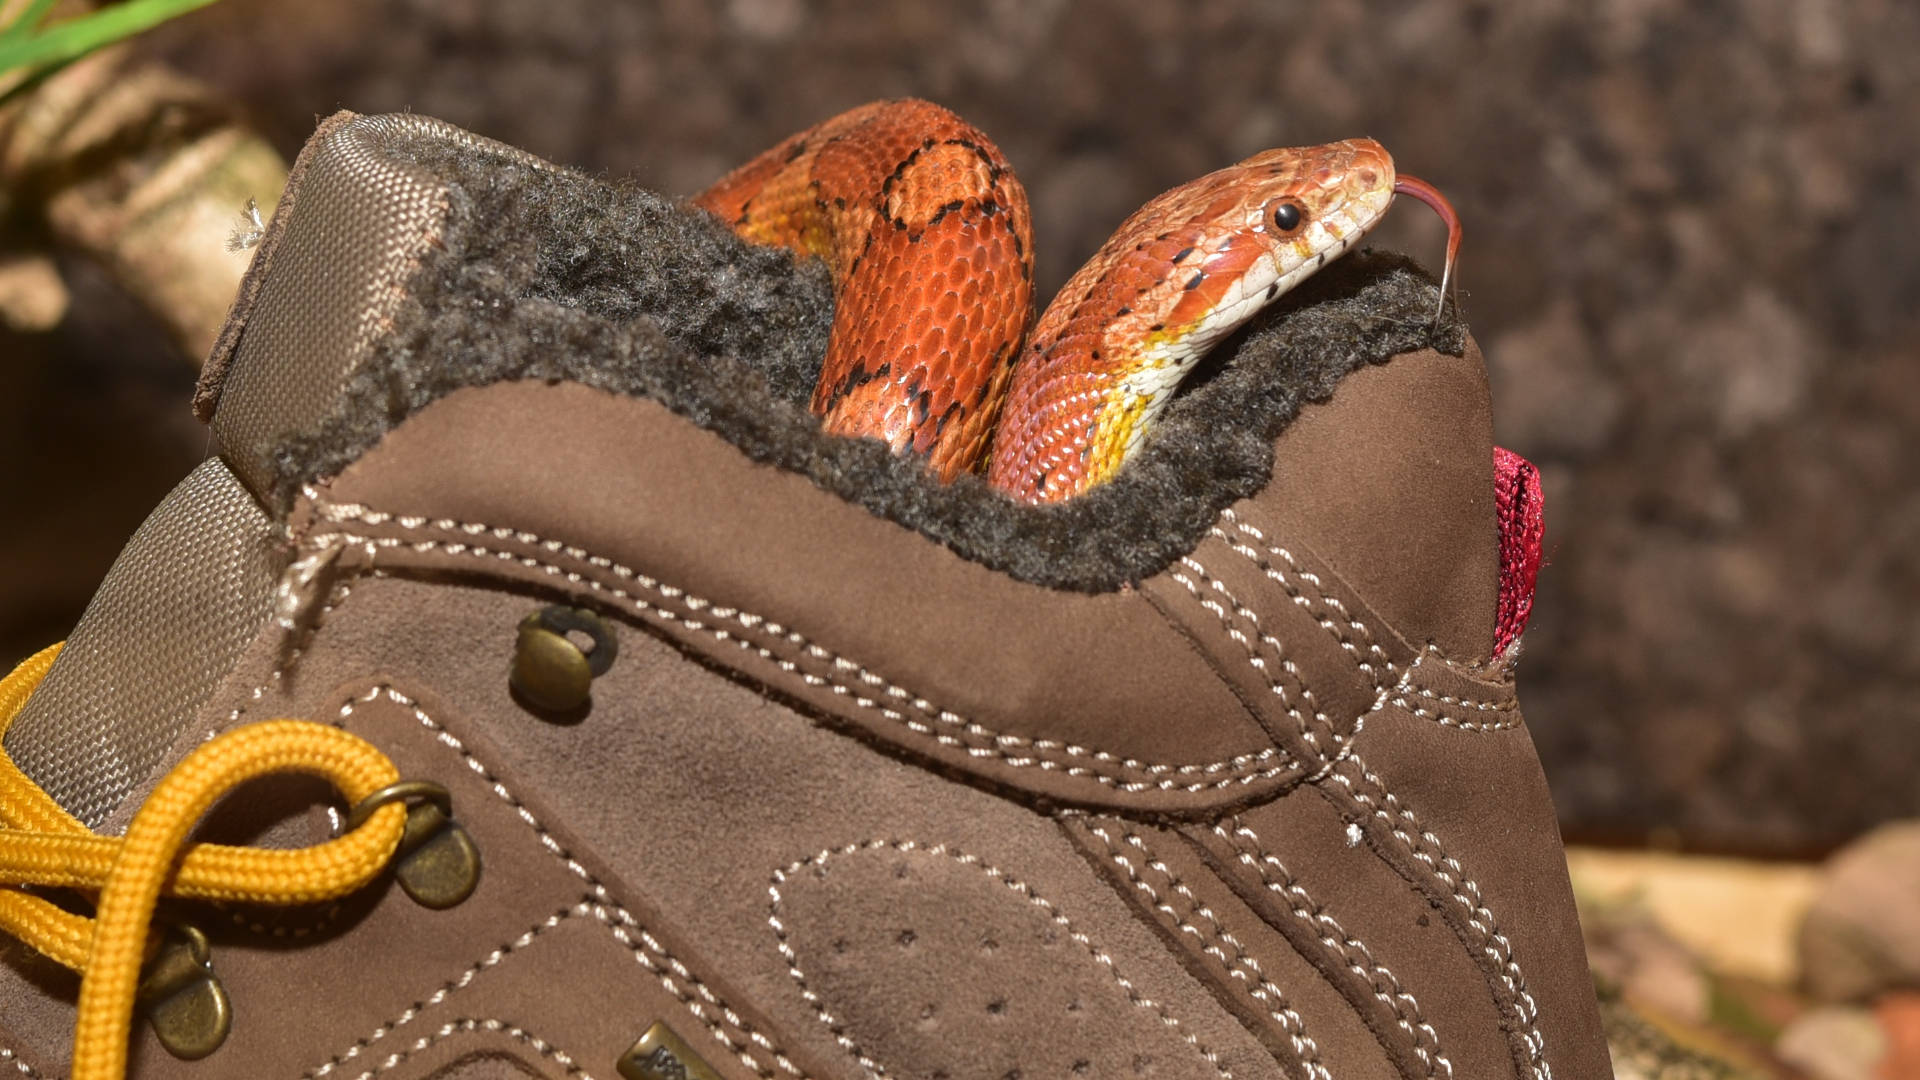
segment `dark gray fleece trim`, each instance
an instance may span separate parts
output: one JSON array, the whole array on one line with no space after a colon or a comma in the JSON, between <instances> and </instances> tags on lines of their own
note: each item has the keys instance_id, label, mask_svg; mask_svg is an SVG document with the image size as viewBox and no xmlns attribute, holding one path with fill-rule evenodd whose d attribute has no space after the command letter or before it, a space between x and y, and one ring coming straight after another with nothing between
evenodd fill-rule
<instances>
[{"instance_id":1,"label":"dark gray fleece trim","mask_svg":"<svg viewBox=\"0 0 1920 1080\"><path fill-rule=\"evenodd\" d=\"M1051 507L1017 506L972 476L944 487L876 441L827 437L804 407L824 350L833 307L826 274L818 263L797 267L780 252L744 244L703 214L638 189L574 173L538 171L481 150L423 141L394 148L452 185L452 210L441 249L422 267L389 335L350 383L329 420L277 448L275 495L284 508L306 482L338 472L413 412L455 389L512 379L567 380L655 400L735 443L753 459L803 473L821 487L935 539L962 556L1034 583L1083 591L1106 591L1151 575L1194 545L1225 506L1262 488L1270 475L1272 442L1304 402L1325 399L1346 373L1429 344L1456 356L1465 348L1465 325L1451 320L1432 334L1433 280L1403 257L1367 252L1349 255L1300 287L1204 361L1120 478L1077 499Z\"/></svg>"}]
</instances>

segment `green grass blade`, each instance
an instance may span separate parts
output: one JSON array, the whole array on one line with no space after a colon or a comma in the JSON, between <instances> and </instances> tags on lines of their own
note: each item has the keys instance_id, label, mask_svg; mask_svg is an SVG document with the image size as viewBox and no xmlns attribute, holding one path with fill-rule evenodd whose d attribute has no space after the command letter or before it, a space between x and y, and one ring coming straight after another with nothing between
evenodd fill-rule
<instances>
[{"instance_id":1,"label":"green grass blade","mask_svg":"<svg viewBox=\"0 0 1920 1080\"><path fill-rule=\"evenodd\" d=\"M56 0L30 0L29 4L19 17L0 31L0 41L7 41L23 36L38 26Z\"/></svg>"},{"instance_id":2,"label":"green grass blade","mask_svg":"<svg viewBox=\"0 0 1920 1080\"><path fill-rule=\"evenodd\" d=\"M138 33L189 11L212 4L216 0L130 0L86 16L62 22L38 34L15 36L10 26L5 37L0 39L0 75L18 69L69 61L101 47Z\"/></svg>"}]
</instances>

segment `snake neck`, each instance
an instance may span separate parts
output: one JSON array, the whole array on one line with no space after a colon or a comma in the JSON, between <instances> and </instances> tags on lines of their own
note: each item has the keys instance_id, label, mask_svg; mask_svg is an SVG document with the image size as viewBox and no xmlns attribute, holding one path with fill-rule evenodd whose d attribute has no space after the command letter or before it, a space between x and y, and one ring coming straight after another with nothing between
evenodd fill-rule
<instances>
[{"instance_id":1,"label":"snake neck","mask_svg":"<svg viewBox=\"0 0 1920 1080\"><path fill-rule=\"evenodd\" d=\"M1111 479L1133 453L1216 336L1193 328L1142 327L1139 333L1112 334L1111 319L1089 318L1059 334L1046 333L1044 320L1021 361L988 460L988 483L1018 500L1038 504L1070 498Z\"/></svg>"}]
</instances>

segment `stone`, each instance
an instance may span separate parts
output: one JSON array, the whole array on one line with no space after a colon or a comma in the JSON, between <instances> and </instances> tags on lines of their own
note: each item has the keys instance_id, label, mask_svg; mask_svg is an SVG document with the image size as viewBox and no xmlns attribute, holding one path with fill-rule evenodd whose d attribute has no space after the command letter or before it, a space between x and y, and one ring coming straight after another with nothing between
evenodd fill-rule
<instances>
[{"instance_id":1,"label":"stone","mask_svg":"<svg viewBox=\"0 0 1920 1080\"><path fill-rule=\"evenodd\" d=\"M1886 1039L1875 1016L1867 1010L1853 1007L1827 1007L1809 1011L1789 1026L1775 1043L1775 1054L1785 1063L1803 1072L1809 1080L1876 1080L1880 1063L1886 1055Z\"/></svg>"},{"instance_id":2,"label":"stone","mask_svg":"<svg viewBox=\"0 0 1920 1080\"><path fill-rule=\"evenodd\" d=\"M1829 1002L1862 1001L1886 989L1920 986L1920 820L1882 826L1847 847L1830 859L1822 885L1802 924L1798 942L1803 980L1811 994Z\"/></svg>"}]
</instances>

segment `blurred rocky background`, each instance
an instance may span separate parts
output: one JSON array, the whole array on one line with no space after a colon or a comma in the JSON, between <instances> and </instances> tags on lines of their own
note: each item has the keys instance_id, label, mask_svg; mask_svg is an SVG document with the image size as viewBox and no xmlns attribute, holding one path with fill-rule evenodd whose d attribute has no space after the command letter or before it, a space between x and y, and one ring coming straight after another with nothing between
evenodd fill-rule
<instances>
[{"instance_id":1,"label":"blurred rocky background","mask_svg":"<svg viewBox=\"0 0 1920 1080\"><path fill-rule=\"evenodd\" d=\"M826 0L334 0L320 4L227 0L145 36L135 53L203 81L290 160L317 119L337 109L425 112L560 161L688 194L782 136L868 98L918 94L951 106L999 139L1033 194L1043 297L1151 194L1265 147L1371 134L1454 199L1466 223L1464 306L1492 365L1500 438L1544 469L1549 553L1521 672L1529 714L1570 839L1768 856L1820 855L1886 819L1920 815L1920 483L1920 313L1920 7L1904 0L1532 0L1524 4L1374 0L1295 2L1013 0L877 5ZM185 407L197 361L92 261L54 243L66 297L0 332L0 664L64 634L128 532L208 447ZM1376 241L1435 261L1442 237L1430 214L1403 211ZM0 285L30 289L46 267L9 270L0 245Z\"/></svg>"}]
</instances>

